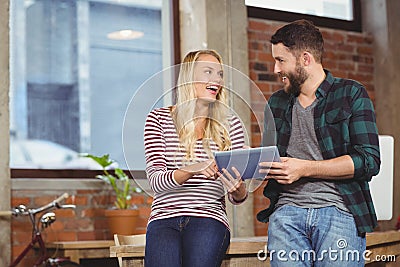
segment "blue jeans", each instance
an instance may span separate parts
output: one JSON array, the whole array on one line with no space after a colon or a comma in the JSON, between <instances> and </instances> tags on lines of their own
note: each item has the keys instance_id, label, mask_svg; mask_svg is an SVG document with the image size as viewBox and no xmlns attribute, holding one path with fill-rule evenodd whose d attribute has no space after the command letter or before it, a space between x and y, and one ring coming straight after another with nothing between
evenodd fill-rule
<instances>
[{"instance_id":1,"label":"blue jeans","mask_svg":"<svg viewBox=\"0 0 400 267\"><path fill-rule=\"evenodd\" d=\"M228 228L222 223L214 219L197 217L188 217L184 216L165 219L156 220L149 223L146 234L145 263L145 267L177 267L181 266L188 267L209 267L220 266L230 243L230 233Z\"/></svg>"},{"instance_id":2,"label":"blue jeans","mask_svg":"<svg viewBox=\"0 0 400 267\"><path fill-rule=\"evenodd\" d=\"M352 215L333 206L321 208L300 208L288 205L283 205L271 214L268 232L268 242L267 246L272 267L277 266L312 266L316 267L323 266L351 267L356 266L364 266L364 261L366 246L366 238L358 236L355 222Z\"/></svg>"}]
</instances>

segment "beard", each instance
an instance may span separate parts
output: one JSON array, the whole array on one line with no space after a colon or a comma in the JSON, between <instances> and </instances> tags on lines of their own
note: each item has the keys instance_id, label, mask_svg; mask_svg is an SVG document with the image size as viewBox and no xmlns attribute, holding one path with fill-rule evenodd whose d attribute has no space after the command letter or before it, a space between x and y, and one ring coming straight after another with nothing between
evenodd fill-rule
<instances>
[{"instance_id":1,"label":"beard","mask_svg":"<svg viewBox=\"0 0 400 267\"><path fill-rule=\"evenodd\" d=\"M290 73L282 74L281 75L281 76L285 76L289 81L289 85L288 86L285 90L288 94L292 94L296 97L298 97L301 91L301 87L308 78L309 76L306 72L304 68L299 65L301 64L296 63L295 71Z\"/></svg>"}]
</instances>

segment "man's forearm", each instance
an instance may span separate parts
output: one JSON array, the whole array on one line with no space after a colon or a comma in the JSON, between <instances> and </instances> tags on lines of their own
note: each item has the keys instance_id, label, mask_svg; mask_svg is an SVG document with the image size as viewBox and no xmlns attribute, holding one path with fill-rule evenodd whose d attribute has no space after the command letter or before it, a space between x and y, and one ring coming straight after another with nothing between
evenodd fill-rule
<instances>
[{"instance_id":1,"label":"man's forearm","mask_svg":"<svg viewBox=\"0 0 400 267\"><path fill-rule=\"evenodd\" d=\"M348 179L353 178L354 174L354 166L351 156L345 155L333 159L316 161L307 161L305 164L305 171L306 177L314 178L329 179Z\"/></svg>"}]
</instances>

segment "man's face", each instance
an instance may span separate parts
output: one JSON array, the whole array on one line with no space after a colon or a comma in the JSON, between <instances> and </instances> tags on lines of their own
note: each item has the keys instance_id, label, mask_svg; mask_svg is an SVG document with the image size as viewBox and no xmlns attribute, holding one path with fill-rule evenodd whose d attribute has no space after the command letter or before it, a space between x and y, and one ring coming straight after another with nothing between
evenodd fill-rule
<instances>
[{"instance_id":1,"label":"man's face","mask_svg":"<svg viewBox=\"0 0 400 267\"><path fill-rule=\"evenodd\" d=\"M272 45L272 54L275 60L274 72L280 75L284 90L288 93L297 96L301 93L301 87L307 79L308 75L304 68L301 64L299 60L281 43L274 45Z\"/></svg>"}]
</instances>

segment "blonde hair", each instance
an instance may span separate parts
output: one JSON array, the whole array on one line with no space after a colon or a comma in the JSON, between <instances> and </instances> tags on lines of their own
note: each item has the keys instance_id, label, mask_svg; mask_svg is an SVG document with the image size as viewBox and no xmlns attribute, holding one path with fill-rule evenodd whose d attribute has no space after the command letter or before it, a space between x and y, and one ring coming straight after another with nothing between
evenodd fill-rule
<instances>
[{"instance_id":1,"label":"blonde hair","mask_svg":"<svg viewBox=\"0 0 400 267\"><path fill-rule=\"evenodd\" d=\"M176 105L172 113L173 118L176 126L179 138L181 149L185 151L187 160L194 161L194 147L198 138L195 131L195 123L197 118L194 119L196 95L194 84L194 67L200 56L205 54L214 56L222 66L222 58L215 50L199 50L190 52L186 55L180 67L178 79ZM231 146L231 142L229 136L229 130L227 96L226 87L222 87L219 91L216 97L216 101L209 104L209 112L206 118L206 123L202 140L203 146L209 157L213 157L210 147L210 140L214 141L220 150L229 150Z\"/></svg>"}]
</instances>

